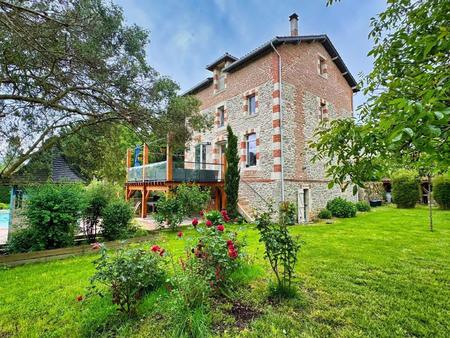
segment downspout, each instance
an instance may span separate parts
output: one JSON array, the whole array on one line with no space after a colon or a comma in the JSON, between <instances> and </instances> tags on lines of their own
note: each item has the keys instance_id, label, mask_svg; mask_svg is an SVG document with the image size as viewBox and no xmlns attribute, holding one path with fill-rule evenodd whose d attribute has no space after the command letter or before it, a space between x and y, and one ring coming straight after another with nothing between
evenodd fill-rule
<instances>
[{"instance_id":1,"label":"downspout","mask_svg":"<svg viewBox=\"0 0 450 338\"><path fill-rule=\"evenodd\" d=\"M275 47L272 40L270 44L273 49L274 50L278 57L278 74L279 90L280 120L280 150L281 172L281 202L285 202L285 197L284 174L284 165L283 136L283 120L282 97L282 80L281 75L282 77L281 68L282 70L281 64L282 64L281 60L281 56Z\"/></svg>"}]
</instances>

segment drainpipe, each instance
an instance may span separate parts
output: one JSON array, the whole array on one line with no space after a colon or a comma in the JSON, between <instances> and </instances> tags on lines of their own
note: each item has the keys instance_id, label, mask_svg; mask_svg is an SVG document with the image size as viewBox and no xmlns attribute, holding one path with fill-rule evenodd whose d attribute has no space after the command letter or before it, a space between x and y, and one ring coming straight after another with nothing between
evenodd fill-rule
<instances>
[{"instance_id":1,"label":"drainpipe","mask_svg":"<svg viewBox=\"0 0 450 338\"><path fill-rule=\"evenodd\" d=\"M277 55L278 57L278 73L279 91L280 95L279 99L280 111L280 136L281 140L280 144L280 148L281 174L281 202L285 202L285 198L284 175L284 162L283 139L283 120L282 97L282 80L281 75L282 77L281 71L282 67L281 66L281 56L275 47L272 39L271 44L271 46Z\"/></svg>"}]
</instances>

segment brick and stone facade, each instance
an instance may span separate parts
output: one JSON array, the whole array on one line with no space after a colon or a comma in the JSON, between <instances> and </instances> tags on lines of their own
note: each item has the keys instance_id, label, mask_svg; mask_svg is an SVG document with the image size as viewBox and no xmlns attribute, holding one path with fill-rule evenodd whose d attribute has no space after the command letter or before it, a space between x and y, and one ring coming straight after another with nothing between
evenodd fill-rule
<instances>
[{"instance_id":1,"label":"brick and stone facade","mask_svg":"<svg viewBox=\"0 0 450 338\"><path fill-rule=\"evenodd\" d=\"M195 161L195 145L200 142L207 146L207 162L217 163L221 161L221 148L226 139L226 125L230 125L239 140L241 173L240 198L255 209L264 209L267 202L277 204L281 199L281 181L283 177L285 200L293 202L299 206L299 221L312 218L316 212L325 206L327 201L337 196L342 196L350 200L357 200L350 192L341 192L338 187L329 190L324 165L320 163L312 163L313 151L308 148L308 142L313 138L314 132L320 122L352 116L353 106L353 94L356 84L329 40L326 36L317 36L317 38L292 36L294 37L277 38L244 57L233 62L226 58L223 63L216 62L212 81L190 90L186 94L194 94L201 102L201 113L211 114L216 120L213 128L207 132L195 135L185 154L186 161ZM249 134L256 134L256 165L247 167L247 138ZM226 75L226 86L223 90L217 91L216 81L218 73ZM256 107L254 114L248 114L247 97L255 95ZM225 124L221 127L217 122L217 112L220 106L225 110ZM279 74L279 57L271 45L275 47L281 58L281 74Z\"/></svg>"}]
</instances>

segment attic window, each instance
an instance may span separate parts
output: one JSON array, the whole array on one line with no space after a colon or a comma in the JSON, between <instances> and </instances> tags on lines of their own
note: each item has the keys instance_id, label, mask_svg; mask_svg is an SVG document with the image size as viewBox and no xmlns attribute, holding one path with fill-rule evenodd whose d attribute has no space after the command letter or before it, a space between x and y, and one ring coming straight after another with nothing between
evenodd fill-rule
<instances>
[{"instance_id":1,"label":"attic window","mask_svg":"<svg viewBox=\"0 0 450 338\"><path fill-rule=\"evenodd\" d=\"M322 77L327 77L327 66L326 59L322 56L319 55L318 66L318 71L319 75L324 76Z\"/></svg>"}]
</instances>

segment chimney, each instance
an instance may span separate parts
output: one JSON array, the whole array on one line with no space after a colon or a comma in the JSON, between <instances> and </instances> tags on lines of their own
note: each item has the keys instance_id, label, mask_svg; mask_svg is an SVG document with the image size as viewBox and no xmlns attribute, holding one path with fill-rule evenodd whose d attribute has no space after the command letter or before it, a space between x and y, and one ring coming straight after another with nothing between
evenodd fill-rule
<instances>
[{"instance_id":1,"label":"chimney","mask_svg":"<svg viewBox=\"0 0 450 338\"><path fill-rule=\"evenodd\" d=\"M293 13L293 14L289 16L290 26L291 36L297 36L299 35L298 26L298 15L295 13Z\"/></svg>"}]
</instances>

